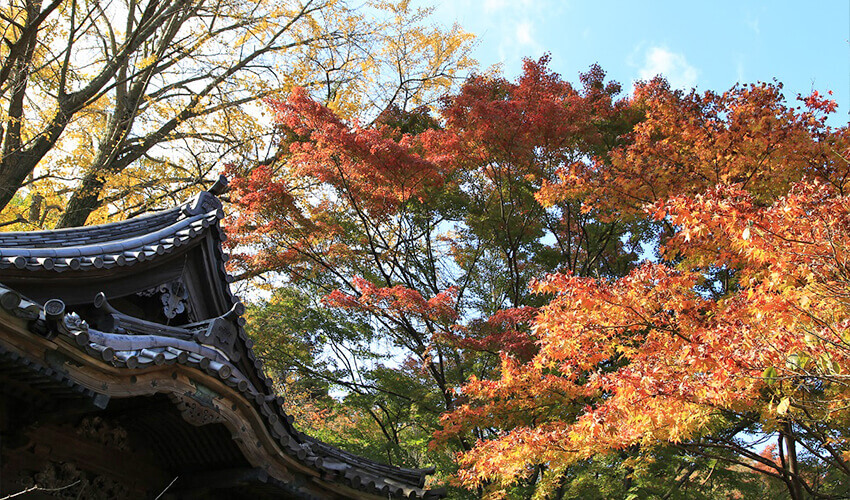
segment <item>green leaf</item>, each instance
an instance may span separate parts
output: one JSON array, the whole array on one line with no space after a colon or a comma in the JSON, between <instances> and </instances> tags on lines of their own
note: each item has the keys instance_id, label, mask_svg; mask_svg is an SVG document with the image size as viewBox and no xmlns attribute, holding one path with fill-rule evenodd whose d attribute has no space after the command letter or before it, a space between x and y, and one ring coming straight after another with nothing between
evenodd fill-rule
<instances>
[{"instance_id":1,"label":"green leaf","mask_svg":"<svg viewBox=\"0 0 850 500\"><path fill-rule=\"evenodd\" d=\"M762 377L766 379L766 382L770 385L774 384L778 375L777 370L773 367L769 367L763 371Z\"/></svg>"}]
</instances>

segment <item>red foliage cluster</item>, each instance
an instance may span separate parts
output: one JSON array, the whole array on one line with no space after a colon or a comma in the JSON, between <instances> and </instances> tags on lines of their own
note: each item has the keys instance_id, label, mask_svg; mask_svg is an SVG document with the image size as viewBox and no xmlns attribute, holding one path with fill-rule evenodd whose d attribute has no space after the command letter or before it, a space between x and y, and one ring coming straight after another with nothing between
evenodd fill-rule
<instances>
[{"instance_id":1,"label":"red foliage cluster","mask_svg":"<svg viewBox=\"0 0 850 500\"><path fill-rule=\"evenodd\" d=\"M535 339L529 332L529 326L537 312L537 308L528 306L504 309L498 311L484 320L476 320L467 325L457 325L449 332L445 333L445 339L463 350L482 351L497 354L503 352L514 358L525 361L530 360L537 350Z\"/></svg>"},{"instance_id":2,"label":"red foliage cluster","mask_svg":"<svg viewBox=\"0 0 850 500\"><path fill-rule=\"evenodd\" d=\"M457 319L457 311L453 308L457 290L451 288L437 294L430 299L426 299L417 291L402 286L386 287L379 287L361 277L354 277L353 282L358 292L356 296L336 290L322 299L327 306L356 310L378 314L384 317L389 317L398 322L402 322L409 317L442 325L452 322Z\"/></svg>"}]
</instances>

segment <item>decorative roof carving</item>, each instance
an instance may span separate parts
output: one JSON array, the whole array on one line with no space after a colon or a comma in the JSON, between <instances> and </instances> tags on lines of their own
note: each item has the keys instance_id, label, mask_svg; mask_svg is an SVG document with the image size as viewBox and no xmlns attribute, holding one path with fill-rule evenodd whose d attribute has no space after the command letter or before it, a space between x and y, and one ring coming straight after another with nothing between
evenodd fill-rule
<instances>
[{"instance_id":1,"label":"decorative roof carving","mask_svg":"<svg viewBox=\"0 0 850 500\"><path fill-rule=\"evenodd\" d=\"M181 414L184 420L195 426L201 426L213 423L223 423L225 420L210 402L204 402L189 395L178 395L172 394L171 397Z\"/></svg>"},{"instance_id":2,"label":"decorative roof carving","mask_svg":"<svg viewBox=\"0 0 850 500\"><path fill-rule=\"evenodd\" d=\"M139 292L139 295L146 296L158 296L163 306L163 314L170 320L187 311L189 306L187 302L188 296L188 291L182 281L182 280L179 279Z\"/></svg>"}]
</instances>

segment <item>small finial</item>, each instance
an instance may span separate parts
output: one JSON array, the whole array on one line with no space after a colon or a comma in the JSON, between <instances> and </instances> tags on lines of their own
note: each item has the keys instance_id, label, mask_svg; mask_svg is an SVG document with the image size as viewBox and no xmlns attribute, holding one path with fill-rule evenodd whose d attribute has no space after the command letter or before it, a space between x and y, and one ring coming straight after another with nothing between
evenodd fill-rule
<instances>
[{"instance_id":1,"label":"small finial","mask_svg":"<svg viewBox=\"0 0 850 500\"><path fill-rule=\"evenodd\" d=\"M216 196L220 196L227 192L229 183L227 177L224 175L220 175L217 181L207 191Z\"/></svg>"}]
</instances>

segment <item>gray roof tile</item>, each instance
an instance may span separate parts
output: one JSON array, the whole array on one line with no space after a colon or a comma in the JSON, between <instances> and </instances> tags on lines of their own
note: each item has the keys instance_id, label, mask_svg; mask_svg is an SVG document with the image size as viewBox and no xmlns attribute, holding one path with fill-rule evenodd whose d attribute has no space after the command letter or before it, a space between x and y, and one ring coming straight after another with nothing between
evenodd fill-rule
<instances>
[{"instance_id":1,"label":"gray roof tile","mask_svg":"<svg viewBox=\"0 0 850 500\"><path fill-rule=\"evenodd\" d=\"M124 221L95 226L47 231L0 233L0 269L9 268L64 271L130 265L163 255L205 233L209 227L215 228L215 236L223 234L217 224L223 215L220 202L206 191L179 206L171 209ZM82 261L64 260L83 257ZM91 266L81 264L91 262Z\"/></svg>"}]
</instances>

